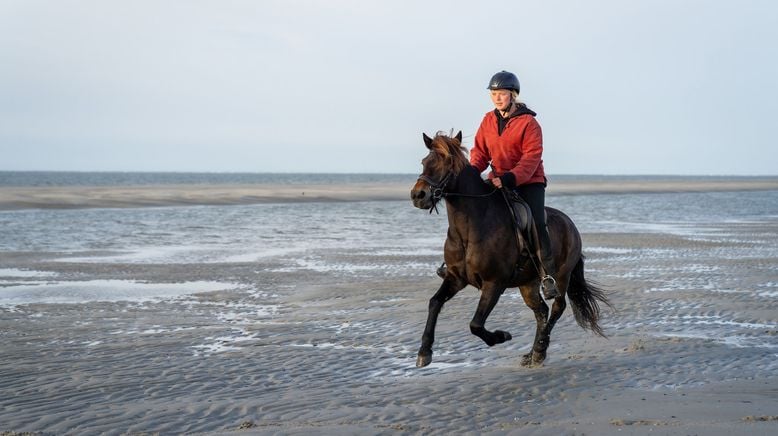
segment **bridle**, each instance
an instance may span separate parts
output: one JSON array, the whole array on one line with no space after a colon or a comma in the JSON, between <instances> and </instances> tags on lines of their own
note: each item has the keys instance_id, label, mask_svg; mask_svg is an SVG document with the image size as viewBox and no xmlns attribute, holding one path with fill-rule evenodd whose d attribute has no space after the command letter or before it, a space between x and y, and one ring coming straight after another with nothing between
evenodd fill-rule
<instances>
[{"instance_id":1,"label":"bridle","mask_svg":"<svg viewBox=\"0 0 778 436\"><path fill-rule=\"evenodd\" d=\"M432 196L432 205L429 210L430 215L434 211L439 214L437 207L437 203L441 200L440 199L451 194L444 192L448 184L453 178L453 172L449 170L444 178L438 182L435 181L431 178L424 174L420 174L417 179L423 181L429 185Z\"/></svg>"}]
</instances>

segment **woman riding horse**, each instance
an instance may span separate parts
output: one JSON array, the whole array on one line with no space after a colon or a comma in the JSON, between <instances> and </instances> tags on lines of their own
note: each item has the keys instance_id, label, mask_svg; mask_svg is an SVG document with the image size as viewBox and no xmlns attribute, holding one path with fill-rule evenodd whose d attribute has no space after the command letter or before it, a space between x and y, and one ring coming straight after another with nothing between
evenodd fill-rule
<instances>
[{"instance_id":1,"label":"woman riding horse","mask_svg":"<svg viewBox=\"0 0 778 436\"><path fill-rule=\"evenodd\" d=\"M495 74L491 79L488 86L494 110L486 113L475 136L475 143L470 153L470 164L482 173L491 163L492 169L487 178L495 187L515 190L531 209L540 244L542 265L545 272L541 286L545 299L551 299L559 295L553 275L557 273L545 218L545 188L547 181L545 175L542 157L543 148L541 127L535 118L536 114L523 103L518 101L520 90L520 82L514 73L502 71ZM438 275L445 278L445 263L438 271Z\"/></svg>"},{"instance_id":2,"label":"woman riding horse","mask_svg":"<svg viewBox=\"0 0 778 436\"><path fill-rule=\"evenodd\" d=\"M585 280L581 236L572 220L560 210L546 208L548 226L551 230L551 253L558 268L557 273L558 296L554 298L551 311L541 295L540 282L542 274L536 266L533 253L515 231L511 209L500 189L482 181L480 170L470 164L461 145L461 132L454 137L438 134L433 138L423 135L425 145L429 152L422 162L422 171L411 190L411 199L415 207L432 211L440 200L445 200L449 226L443 250L447 268L445 276L438 290L430 299L427 318L417 359L417 366L422 367L430 364L437 320L443 305L468 285L480 290L480 297L476 311L470 323L470 331L490 346L506 342L512 338L509 332L500 330L489 331L484 324L506 288L518 288L525 303L535 314L536 332L531 351L523 356L521 363L525 366L540 365L545 360L552 330L567 306L567 299L571 303L576 320L580 326L602 335L602 330L599 324L599 303L609 304L604 292Z\"/></svg>"}]
</instances>

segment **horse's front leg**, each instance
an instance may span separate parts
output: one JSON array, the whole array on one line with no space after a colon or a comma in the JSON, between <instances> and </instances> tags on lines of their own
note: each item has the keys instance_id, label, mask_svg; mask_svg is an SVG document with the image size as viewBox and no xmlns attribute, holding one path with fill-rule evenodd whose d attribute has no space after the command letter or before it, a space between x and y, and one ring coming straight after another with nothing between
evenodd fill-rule
<instances>
[{"instance_id":1,"label":"horse's front leg","mask_svg":"<svg viewBox=\"0 0 778 436\"><path fill-rule=\"evenodd\" d=\"M484 284L481 290L481 295L478 306L470 325L470 329L472 333L482 339L487 345L492 346L511 340L512 336L508 332L497 330L493 332L488 331L485 327L486 320L497 303L505 288L496 286L492 284Z\"/></svg>"},{"instance_id":2,"label":"horse's front leg","mask_svg":"<svg viewBox=\"0 0 778 436\"><path fill-rule=\"evenodd\" d=\"M421 342L421 346L419 350L416 365L418 367L424 367L430 364L432 360L432 346L434 342L435 327L437 322L438 316L445 302L454 297L458 291L465 286L459 286L452 278L446 278L443 282L438 290L429 301L428 316Z\"/></svg>"}]
</instances>

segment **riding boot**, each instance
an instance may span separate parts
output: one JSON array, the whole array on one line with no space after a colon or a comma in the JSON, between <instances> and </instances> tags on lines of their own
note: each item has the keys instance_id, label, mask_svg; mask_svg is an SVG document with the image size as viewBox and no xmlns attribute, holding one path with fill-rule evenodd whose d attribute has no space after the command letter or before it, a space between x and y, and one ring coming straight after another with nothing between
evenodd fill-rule
<instances>
[{"instance_id":1,"label":"riding boot","mask_svg":"<svg viewBox=\"0 0 778 436\"><path fill-rule=\"evenodd\" d=\"M444 262L437 268L436 273L437 275L442 278L445 279L447 271L447 268L445 262Z\"/></svg>"},{"instance_id":2,"label":"riding boot","mask_svg":"<svg viewBox=\"0 0 778 436\"><path fill-rule=\"evenodd\" d=\"M552 299L560 295L556 285L556 281L553 277L557 272L552 250L551 249L551 243L546 226L540 233L541 262L546 275L541 279L541 290L543 293L545 299Z\"/></svg>"}]
</instances>

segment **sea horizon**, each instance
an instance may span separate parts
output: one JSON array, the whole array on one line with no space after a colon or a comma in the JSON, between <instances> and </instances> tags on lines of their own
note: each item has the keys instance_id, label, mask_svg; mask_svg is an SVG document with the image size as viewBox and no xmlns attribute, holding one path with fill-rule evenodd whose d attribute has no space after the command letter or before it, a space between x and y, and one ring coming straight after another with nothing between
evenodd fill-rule
<instances>
[{"instance_id":1,"label":"sea horizon","mask_svg":"<svg viewBox=\"0 0 778 436\"><path fill-rule=\"evenodd\" d=\"M73 186L128 186L151 185L186 184L301 184L315 185L338 183L386 183L411 181L419 174L415 173L400 173L356 172L352 173L334 172L236 172L218 171L211 172L201 171L96 171L0 170L0 187ZM551 174L547 175L551 184L556 180L565 182L620 181L654 181L661 180L676 181L778 180L778 175L740 175L710 174L706 175L682 174Z\"/></svg>"}]
</instances>

